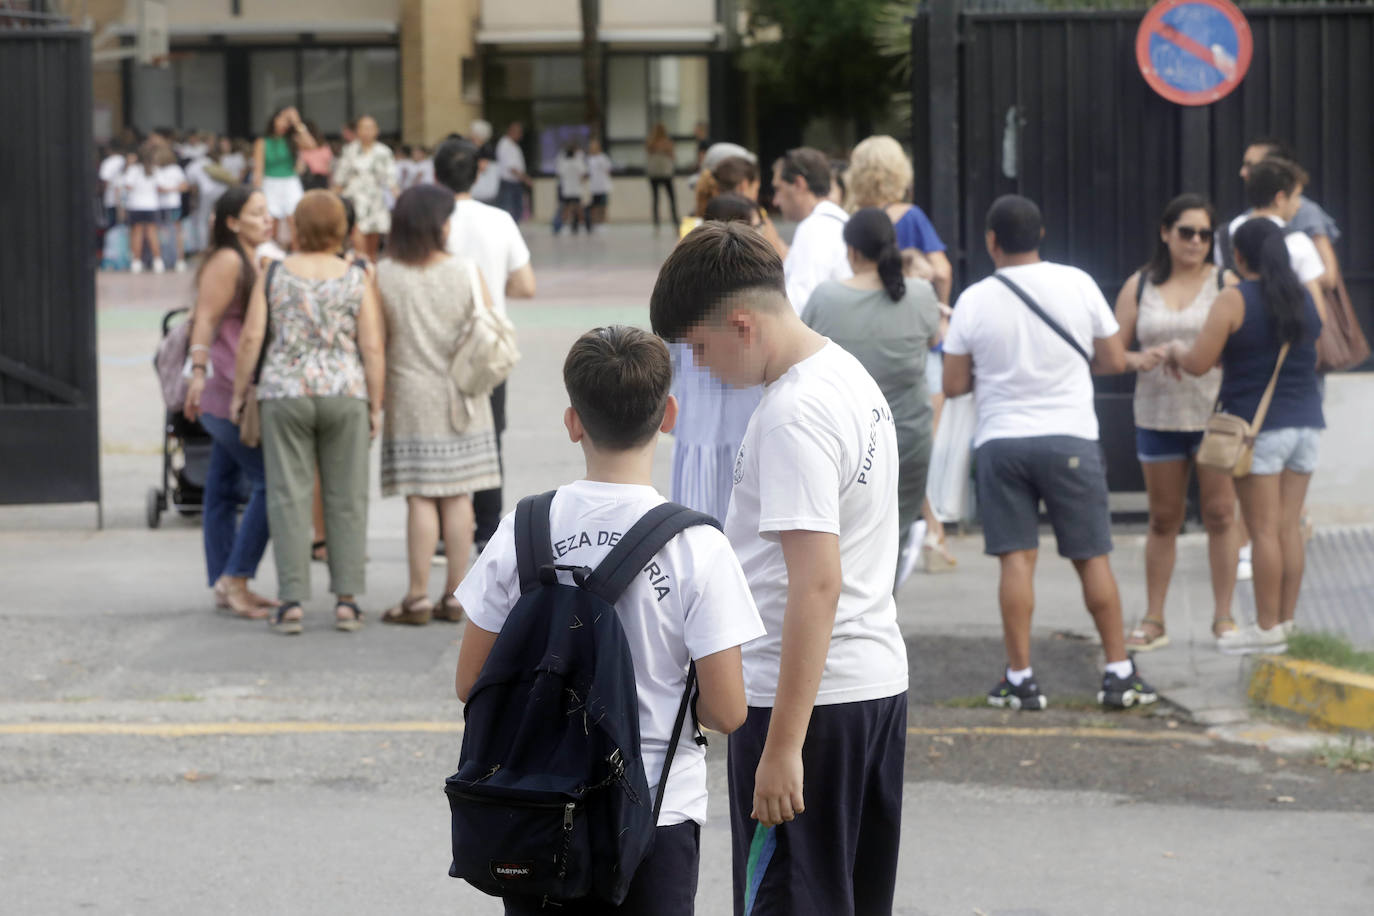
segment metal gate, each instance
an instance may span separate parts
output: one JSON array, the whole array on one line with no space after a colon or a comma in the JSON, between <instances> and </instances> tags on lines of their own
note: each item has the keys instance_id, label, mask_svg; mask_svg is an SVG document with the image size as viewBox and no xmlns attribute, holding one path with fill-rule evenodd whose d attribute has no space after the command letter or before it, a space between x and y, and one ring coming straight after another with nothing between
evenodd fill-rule
<instances>
[{"instance_id":1,"label":"metal gate","mask_svg":"<svg viewBox=\"0 0 1374 916\"><path fill-rule=\"evenodd\" d=\"M0 504L100 501L93 240L95 228L94 158L92 140L90 41L84 31L42 27L0 30L0 123L6 126L0 149L0 325Z\"/></svg>"},{"instance_id":2,"label":"metal gate","mask_svg":"<svg viewBox=\"0 0 1374 916\"><path fill-rule=\"evenodd\" d=\"M1266 135L1288 140L1313 179L1306 193L1330 211L1343 232L1336 248L1351 295L1367 332L1374 333L1374 123L1374 6L1297 6L1245 9L1255 40L1250 73L1234 93L1209 107L1185 108L1166 101L1147 87L1136 66L1134 42L1144 9L1097 11L989 11L970 8L977 0L930 0L913 27L913 87L917 200L930 203L930 216L948 243L958 285L989 275L994 267L984 248L983 217L994 198L1016 192L1037 201L1046 218L1045 258L1078 266L1093 275L1111 301L1126 278L1149 258L1163 206L1178 193L1191 190L1211 197L1224 219L1245 210L1239 165L1247 140ZM1142 490L1144 485L1134 455L1131 376L1098 380L1098 408L1113 490Z\"/></svg>"}]
</instances>

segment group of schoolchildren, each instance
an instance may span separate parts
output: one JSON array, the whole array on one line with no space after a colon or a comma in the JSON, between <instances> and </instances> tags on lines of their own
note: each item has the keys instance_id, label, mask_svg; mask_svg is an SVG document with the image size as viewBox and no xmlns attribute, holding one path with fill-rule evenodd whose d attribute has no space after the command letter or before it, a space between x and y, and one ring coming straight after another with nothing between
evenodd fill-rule
<instances>
[{"instance_id":1,"label":"group of schoolchildren","mask_svg":"<svg viewBox=\"0 0 1374 916\"><path fill-rule=\"evenodd\" d=\"M638 519L665 502L650 482L655 442L676 423L668 340L689 345L695 361L730 386L765 386L735 462L733 496L721 531L704 524L684 530L647 561L616 605L637 684L638 735L650 800L659 794L660 768L670 759L651 847L619 900L520 893L539 872L539 862L492 860L473 883L500 890L507 912L691 914L697 885L700 829L706 813L707 771L693 723L673 719L690 677L696 678L695 721L726 735L735 913L858 914L891 912L895 887L906 737L908 665L891 589L898 556L897 434L882 391L854 357L804 324L787 298L782 259L763 237L745 224L711 222L684 238L663 265L650 302L654 333L627 327L597 328L575 342L564 366L567 435L585 451L587 477L556 490L543 520L508 516L455 594L468 617L456 675L457 696L469 705L468 756L488 658L510 658L500 636L523 594L541 586L584 584L618 550ZM563 822L565 851L582 828L571 803ZM527 543L553 561L531 575ZM551 653L536 666L545 672L566 663ZM570 690L578 711L591 702ZM498 759L474 784L502 769Z\"/></svg>"},{"instance_id":2,"label":"group of schoolchildren","mask_svg":"<svg viewBox=\"0 0 1374 916\"><path fill-rule=\"evenodd\" d=\"M599 140L591 139L585 154L577 141L571 141L564 145L555 163L558 200L552 223L553 234L558 235L566 223L575 235L580 225L590 234L594 226L605 222L612 185L613 162L603 150Z\"/></svg>"}]
</instances>

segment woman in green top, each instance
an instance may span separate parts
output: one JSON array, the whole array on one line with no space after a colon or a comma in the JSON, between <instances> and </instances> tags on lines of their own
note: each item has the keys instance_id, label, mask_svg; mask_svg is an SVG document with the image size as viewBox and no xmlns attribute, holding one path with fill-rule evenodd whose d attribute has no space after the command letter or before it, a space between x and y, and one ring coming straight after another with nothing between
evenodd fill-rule
<instances>
[{"instance_id":1,"label":"woman in green top","mask_svg":"<svg viewBox=\"0 0 1374 916\"><path fill-rule=\"evenodd\" d=\"M254 187L261 189L268 202L269 213L277 222L277 238L282 239L282 226L287 228L283 242L289 247L294 232L291 227L294 212L304 193L298 170L297 155L302 150L309 150L317 147L317 142L306 128L295 106L287 106L278 110L269 120L265 134L255 142L253 152L254 169L253 176Z\"/></svg>"},{"instance_id":2,"label":"woman in green top","mask_svg":"<svg viewBox=\"0 0 1374 916\"><path fill-rule=\"evenodd\" d=\"M851 216L843 231L853 276L848 280L824 282L814 290L802 313L803 322L853 354L876 381L887 400L897 431L899 458L898 514L902 558L914 557L921 541L913 537L926 494L926 479L932 447L932 408L925 378L925 359L931 347L939 341L940 312L934 288L924 280L904 277L893 224L882 208L863 208ZM901 562L895 588L915 564Z\"/></svg>"}]
</instances>

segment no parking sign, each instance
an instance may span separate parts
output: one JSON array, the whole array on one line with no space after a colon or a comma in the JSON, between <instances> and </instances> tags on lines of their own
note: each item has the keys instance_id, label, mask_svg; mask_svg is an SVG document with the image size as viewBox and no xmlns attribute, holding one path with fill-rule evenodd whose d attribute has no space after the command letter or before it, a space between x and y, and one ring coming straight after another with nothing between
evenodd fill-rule
<instances>
[{"instance_id":1,"label":"no parking sign","mask_svg":"<svg viewBox=\"0 0 1374 916\"><path fill-rule=\"evenodd\" d=\"M1137 34L1136 51L1138 66L1149 85L1164 98L1181 105L1198 106L1215 102L1233 91L1245 76L1251 61L1253 42L1247 20L1238 8L1227 0L1162 0L1147 13Z\"/></svg>"}]
</instances>

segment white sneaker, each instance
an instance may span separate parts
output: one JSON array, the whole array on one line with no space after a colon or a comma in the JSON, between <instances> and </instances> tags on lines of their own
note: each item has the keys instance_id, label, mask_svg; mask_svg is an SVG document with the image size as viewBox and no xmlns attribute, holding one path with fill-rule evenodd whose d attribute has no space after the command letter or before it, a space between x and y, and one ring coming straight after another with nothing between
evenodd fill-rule
<instances>
[{"instance_id":1,"label":"white sneaker","mask_svg":"<svg viewBox=\"0 0 1374 916\"><path fill-rule=\"evenodd\" d=\"M153 265L153 274L161 274L165 273L165 266L162 260L159 258L154 260Z\"/></svg>"},{"instance_id":2,"label":"white sneaker","mask_svg":"<svg viewBox=\"0 0 1374 916\"><path fill-rule=\"evenodd\" d=\"M1287 651L1286 633L1282 624L1266 631L1255 625L1248 625L1223 633L1216 641L1218 650L1223 654L1234 655L1261 654L1279 654Z\"/></svg>"},{"instance_id":3,"label":"white sneaker","mask_svg":"<svg viewBox=\"0 0 1374 916\"><path fill-rule=\"evenodd\" d=\"M1252 551L1252 545L1248 544L1240 548L1239 559L1237 569L1237 577L1238 581L1249 581L1253 579Z\"/></svg>"},{"instance_id":4,"label":"white sneaker","mask_svg":"<svg viewBox=\"0 0 1374 916\"><path fill-rule=\"evenodd\" d=\"M185 259L181 259L176 262L175 269L177 272L182 273L186 272L188 268L187 262Z\"/></svg>"},{"instance_id":5,"label":"white sneaker","mask_svg":"<svg viewBox=\"0 0 1374 916\"><path fill-rule=\"evenodd\" d=\"M1279 626L1283 631L1285 639L1292 636L1296 631L1297 629L1295 620L1290 619L1290 620L1281 622Z\"/></svg>"},{"instance_id":6,"label":"white sneaker","mask_svg":"<svg viewBox=\"0 0 1374 916\"><path fill-rule=\"evenodd\" d=\"M136 259L131 262L130 267L130 274L140 274L143 272L144 268L142 261Z\"/></svg>"}]
</instances>

